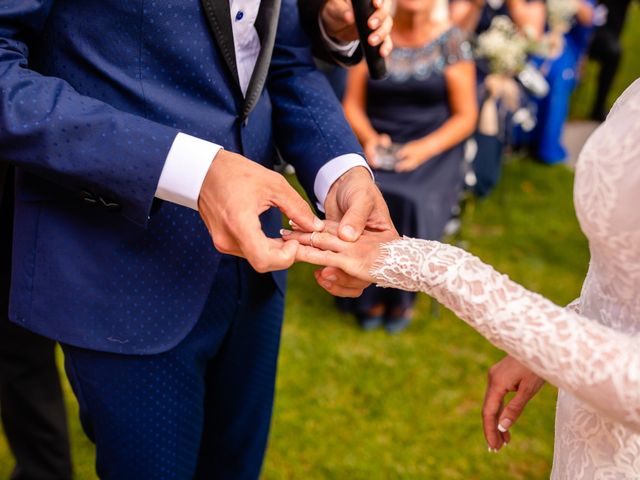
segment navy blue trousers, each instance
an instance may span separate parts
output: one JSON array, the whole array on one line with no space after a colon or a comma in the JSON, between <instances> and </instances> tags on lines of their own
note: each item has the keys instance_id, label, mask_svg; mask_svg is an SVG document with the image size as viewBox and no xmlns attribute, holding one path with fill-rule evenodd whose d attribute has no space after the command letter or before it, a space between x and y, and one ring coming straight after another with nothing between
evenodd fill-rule
<instances>
[{"instance_id":1,"label":"navy blue trousers","mask_svg":"<svg viewBox=\"0 0 640 480\"><path fill-rule=\"evenodd\" d=\"M189 335L173 350L158 355L134 356L103 353L64 346L66 370L80 406L80 417L85 432L96 445L96 470L101 479L112 480L215 479L255 479L259 477L271 420L277 359L284 304L283 296L270 275L258 275L245 261L225 256L201 319Z\"/></svg>"}]
</instances>

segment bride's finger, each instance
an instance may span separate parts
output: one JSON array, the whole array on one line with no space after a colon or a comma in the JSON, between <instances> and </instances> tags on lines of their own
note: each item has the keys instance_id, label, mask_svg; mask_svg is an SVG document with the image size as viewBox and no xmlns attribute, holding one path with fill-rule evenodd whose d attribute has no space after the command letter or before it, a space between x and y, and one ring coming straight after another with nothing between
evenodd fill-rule
<instances>
[{"instance_id":1,"label":"bride's finger","mask_svg":"<svg viewBox=\"0 0 640 480\"><path fill-rule=\"evenodd\" d=\"M296 240L303 245L314 247L323 250L329 250L335 252L341 252L352 244L342 241L337 237L329 233L323 232L308 233L298 232L293 232L285 230L281 230L282 237L286 240Z\"/></svg>"},{"instance_id":2,"label":"bride's finger","mask_svg":"<svg viewBox=\"0 0 640 480\"><path fill-rule=\"evenodd\" d=\"M322 250L301 244L297 249L296 258L296 262L302 262L320 266L330 266L340 268L343 266L344 262L339 255L333 252Z\"/></svg>"}]
</instances>

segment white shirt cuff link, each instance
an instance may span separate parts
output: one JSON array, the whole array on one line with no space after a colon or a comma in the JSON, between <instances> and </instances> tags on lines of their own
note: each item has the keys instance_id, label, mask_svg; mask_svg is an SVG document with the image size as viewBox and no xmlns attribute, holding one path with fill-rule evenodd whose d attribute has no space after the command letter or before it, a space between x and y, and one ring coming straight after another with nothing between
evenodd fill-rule
<instances>
[{"instance_id":1,"label":"white shirt cuff link","mask_svg":"<svg viewBox=\"0 0 640 480\"><path fill-rule=\"evenodd\" d=\"M155 197L193 209L198 211L198 201L202 185L214 158L222 148L221 146L183 133L178 133L172 145L161 173Z\"/></svg>"},{"instance_id":2,"label":"white shirt cuff link","mask_svg":"<svg viewBox=\"0 0 640 480\"><path fill-rule=\"evenodd\" d=\"M318 201L317 206L320 211L324 212L324 203L331 187L338 179L348 171L356 167L365 167L374 179L373 173L363 157L357 154L346 154L335 158L324 165L317 173L314 183L314 192Z\"/></svg>"}]
</instances>

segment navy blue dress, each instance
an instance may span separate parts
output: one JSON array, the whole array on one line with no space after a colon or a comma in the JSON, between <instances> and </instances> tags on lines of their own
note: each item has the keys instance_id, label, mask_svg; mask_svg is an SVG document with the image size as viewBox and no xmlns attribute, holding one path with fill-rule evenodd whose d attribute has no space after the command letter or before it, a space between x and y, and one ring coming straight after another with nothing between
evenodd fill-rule
<instances>
[{"instance_id":1,"label":"navy blue dress","mask_svg":"<svg viewBox=\"0 0 640 480\"><path fill-rule=\"evenodd\" d=\"M472 60L472 51L462 32L456 28L452 28L433 41L421 48L395 48L387 62L390 75L387 79L379 81L369 80L367 86L367 114L376 132L388 134L394 143L402 144L425 137L440 128L451 115L444 69L457 62ZM399 233L416 238L431 239L440 239L457 201L463 182L463 144L459 144L427 161L413 171L400 173L379 170L375 171L376 179L389 206L392 218ZM356 303L356 312L363 312L380 303L385 303L388 308L409 308L416 296L412 293L386 290L370 287Z\"/></svg>"}]
</instances>

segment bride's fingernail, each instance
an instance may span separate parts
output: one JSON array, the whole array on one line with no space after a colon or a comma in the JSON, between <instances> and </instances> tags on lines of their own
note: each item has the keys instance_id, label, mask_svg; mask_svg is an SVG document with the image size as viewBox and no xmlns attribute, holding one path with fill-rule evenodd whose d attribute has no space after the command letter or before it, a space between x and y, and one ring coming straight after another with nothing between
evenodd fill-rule
<instances>
[{"instance_id":1,"label":"bride's fingernail","mask_svg":"<svg viewBox=\"0 0 640 480\"><path fill-rule=\"evenodd\" d=\"M498 430L503 433L507 432L510 427L511 427L513 422L509 419L505 418L498 425Z\"/></svg>"},{"instance_id":2,"label":"bride's fingernail","mask_svg":"<svg viewBox=\"0 0 640 480\"><path fill-rule=\"evenodd\" d=\"M283 236L287 236L292 234L293 232L289 230L285 229L281 229L280 231L280 235Z\"/></svg>"},{"instance_id":3,"label":"bride's fingernail","mask_svg":"<svg viewBox=\"0 0 640 480\"><path fill-rule=\"evenodd\" d=\"M337 277L335 275L331 275L327 277L324 279L328 282L333 282L337 281Z\"/></svg>"},{"instance_id":4,"label":"bride's fingernail","mask_svg":"<svg viewBox=\"0 0 640 480\"><path fill-rule=\"evenodd\" d=\"M314 226L316 230L320 231L324 229L324 225L325 226L323 221L316 217L314 219Z\"/></svg>"}]
</instances>

